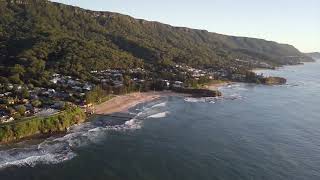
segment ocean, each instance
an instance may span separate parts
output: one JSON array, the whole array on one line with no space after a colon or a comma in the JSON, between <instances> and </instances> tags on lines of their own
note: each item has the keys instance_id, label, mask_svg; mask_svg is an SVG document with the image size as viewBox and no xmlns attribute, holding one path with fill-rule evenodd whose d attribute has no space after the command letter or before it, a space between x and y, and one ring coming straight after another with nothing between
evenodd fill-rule
<instances>
[{"instance_id":1,"label":"ocean","mask_svg":"<svg viewBox=\"0 0 320 180\"><path fill-rule=\"evenodd\" d=\"M92 121L72 128L67 135L40 140L33 140L12 145L0 147L0 180L93 180L263 180L320 180L320 62L294 66L288 66L275 70L262 70L258 72L266 75L281 76L288 79L288 84L279 86L270 86L238 83L220 88L224 95L220 98L201 98L167 97L148 103L141 104L131 109L129 115L120 114L121 118L101 116L95 117Z\"/></svg>"}]
</instances>

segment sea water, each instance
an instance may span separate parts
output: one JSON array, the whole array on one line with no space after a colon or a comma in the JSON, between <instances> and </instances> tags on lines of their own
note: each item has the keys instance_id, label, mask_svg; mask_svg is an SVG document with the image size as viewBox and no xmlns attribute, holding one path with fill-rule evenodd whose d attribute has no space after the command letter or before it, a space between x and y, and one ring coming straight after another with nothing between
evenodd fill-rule
<instances>
[{"instance_id":1,"label":"sea water","mask_svg":"<svg viewBox=\"0 0 320 180\"><path fill-rule=\"evenodd\" d=\"M320 180L320 62L296 66L289 66L275 70L264 70L259 72L264 74L284 77L288 79L288 84L279 86L270 86L251 84L234 84L220 88L224 95L220 98L199 98L165 97L159 100L139 105L130 110L130 118L97 117L90 122L71 128L67 135L40 140L17 143L13 145L0 147L0 180L32 180L37 179L56 180L86 180L90 179L131 180L210 180L218 179L229 180L248 180L270 179L281 180Z\"/></svg>"}]
</instances>

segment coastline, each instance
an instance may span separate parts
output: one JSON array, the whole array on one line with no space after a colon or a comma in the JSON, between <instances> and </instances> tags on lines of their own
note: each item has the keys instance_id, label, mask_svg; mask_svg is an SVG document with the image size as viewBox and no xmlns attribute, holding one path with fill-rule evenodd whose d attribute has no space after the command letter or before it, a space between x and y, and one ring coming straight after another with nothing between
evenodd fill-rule
<instances>
[{"instance_id":1,"label":"coastline","mask_svg":"<svg viewBox=\"0 0 320 180\"><path fill-rule=\"evenodd\" d=\"M219 88L225 86L230 85L235 83L236 82L229 81L226 81L222 82L214 83L210 83L204 87L207 89L212 90L219 90Z\"/></svg>"},{"instance_id":2,"label":"coastline","mask_svg":"<svg viewBox=\"0 0 320 180\"><path fill-rule=\"evenodd\" d=\"M153 101L163 97L175 96L186 97L193 96L190 94L181 93L170 91L156 91L152 92L137 92L124 95L115 96L115 97L100 104L94 106L95 111L92 115L110 115L114 113L128 113L129 109L139 104ZM78 115L76 115L73 120L78 122L65 124L63 127L56 127L53 129L49 129L45 131L43 130L37 130L36 132L27 134L20 137L2 138L1 144L9 144L21 142L27 140L47 138L53 135L62 134L66 134L68 133L67 129L75 124L80 124L84 122L90 121L91 116L87 116L87 117L80 120ZM208 85L207 84L205 88L209 90L216 90L221 87L229 84L233 82L222 82L220 83L213 83ZM52 117L47 117L47 119L55 121ZM81 113L85 113L82 110ZM61 119L65 119L62 116Z\"/></svg>"},{"instance_id":3,"label":"coastline","mask_svg":"<svg viewBox=\"0 0 320 180\"><path fill-rule=\"evenodd\" d=\"M170 91L156 91L154 92L137 92L124 95L120 95L113 98L107 101L97 105L95 105L95 115L109 115L114 113L125 112L126 112L131 108L137 105L142 103L146 103L151 101L156 100L162 97L174 96L178 96L187 97L192 95L188 94L187 94ZM218 90L220 87L232 84L234 82L221 82L217 83L212 83L205 86L204 87L205 89L212 90Z\"/></svg>"},{"instance_id":4,"label":"coastline","mask_svg":"<svg viewBox=\"0 0 320 180\"><path fill-rule=\"evenodd\" d=\"M80 108L76 106L68 108L62 112L58 114L52 116L44 117L34 117L29 119L25 121L21 121L9 124L0 124L0 144L5 144L17 142L20 142L27 139L31 139L34 137L38 137L56 134L58 133L62 133L66 132L68 128L76 124L82 123L86 121L87 117L84 111Z\"/></svg>"},{"instance_id":5,"label":"coastline","mask_svg":"<svg viewBox=\"0 0 320 180\"><path fill-rule=\"evenodd\" d=\"M149 102L158 99L162 97L171 96L188 96L187 94L177 93L170 91L161 91L157 92L140 92L132 93L124 95L117 96L107 101L95 106L95 113L93 114L100 115L109 115L115 113L122 112L126 112L131 108L139 104Z\"/></svg>"}]
</instances>

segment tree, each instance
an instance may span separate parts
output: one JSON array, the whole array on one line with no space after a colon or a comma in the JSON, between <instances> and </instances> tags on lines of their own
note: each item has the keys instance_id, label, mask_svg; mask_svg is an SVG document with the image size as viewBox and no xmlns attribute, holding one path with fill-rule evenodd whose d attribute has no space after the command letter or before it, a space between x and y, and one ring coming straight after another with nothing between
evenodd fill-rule
<instances>
[{"instance_id":1,"label":"tree","mask_svg":"<svg viewBox=\"0 0 320 180\"><path fill-rule=\"evenodd\" d=\"M101 86L97 86L93 88L94 89L86 93L86 102L89 103L101 103L103 97L107 95L106 94L104 90L103 90Z\"/></svg>"},{"instance_id":2,"label":"tree","mask_svg":"<svg viewBox=\"0 0 320 180\"><path fill-rule=\"evenodd\" d=\"M10 81L5 77L4 77L0 76L0 83L5 84L6 84Z\"/></svg>"},{"instance_id":3,"label":"tree","mask_svg":"<svg viewBox=\"0 0 320 180\"><path fill-rule=\"evenodd\" d=\"M24 105L20 105L16 107L16 111L22 116L24 115L26 111L26 107Z\"/></svg>"},{"instance_id":4,"label":"tree","mask_svg":"<svg viewBox=\"0 0 320 180\"><path fill-rule=\"evenodd\" d=\"M22 76L25 72L25 70L23 66L19 64L15 64L15 66L11 68L11 72L13 76L14 75L19 74L17 75Z\"/></svg>"},{"instance_id":5,"label":"tree","mask_svg":"<svg viewBox=\"0 0 320 180\"><path fill-rule=\"evenodd\" d=\"M10 106L7 110L7 112L11 115L15 114L16 112L16 110L11 107Z\"/></svg>"},{"instance_id":6,"label":"tree","mask_svg":"<svg viewBox=\"0 0 320 180\"><path fill-rule=\"evenodd\" d=\"M29 98L30 97L30 93L29 93L28 89L24 88L21 90L21 97L24 98Z\"/></svg>"},{"instance_id":7,"label":"tree","mask_svg":"<svg viewBox=\"0 0 320 180\"><path fill-rule=\"evenodd\" d=\"M41 101L37 100L32 100L31 104L32 104L33 107L40 107L42 103Z\"/></svg>"},{"instance_id":8,"label":"tree","mask_svg":"<svg viewBox=\"0 0 320 180\"><path fill-rule=\"evenodd\" d=\"M14 74L16 75L13 75L9 77L9 81L15 84L22 84L22 80L21 82L19 74Z\"/></svg>"}]
</instances>

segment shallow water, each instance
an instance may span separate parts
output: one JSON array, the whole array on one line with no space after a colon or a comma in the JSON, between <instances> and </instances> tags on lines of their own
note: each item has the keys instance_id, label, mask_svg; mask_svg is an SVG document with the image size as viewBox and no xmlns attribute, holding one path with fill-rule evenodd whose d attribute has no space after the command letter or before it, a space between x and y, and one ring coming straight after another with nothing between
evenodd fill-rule
<instances>
[{"instance_id":1,"label":"shallow water","mask_svg":"<svg viewBox=\"0 0 320 180\"><path fill-rule=\"evenodd\" d=\"M69 179L85 180L89 179L150 180L176 179L193 180L198 179L205 180L222 179L226 180L249 179L255 179L316 180L320 179L320 65L319 63L309 63L303 66L290 66L274 71L263 71L264 74L268 74L286 77L288 81L288 85L276 86L268 86L248 84L236 84L222 88L225 97L217 98L194 98L170 97L149 103L140 105L131 109L130 118L98 117L91 122L72 128L68 135L61 137L52 137L43 141L25 142L15 145L11 148L1 147L0 154L0 180Z\"/></svg>"}]
</instances>

